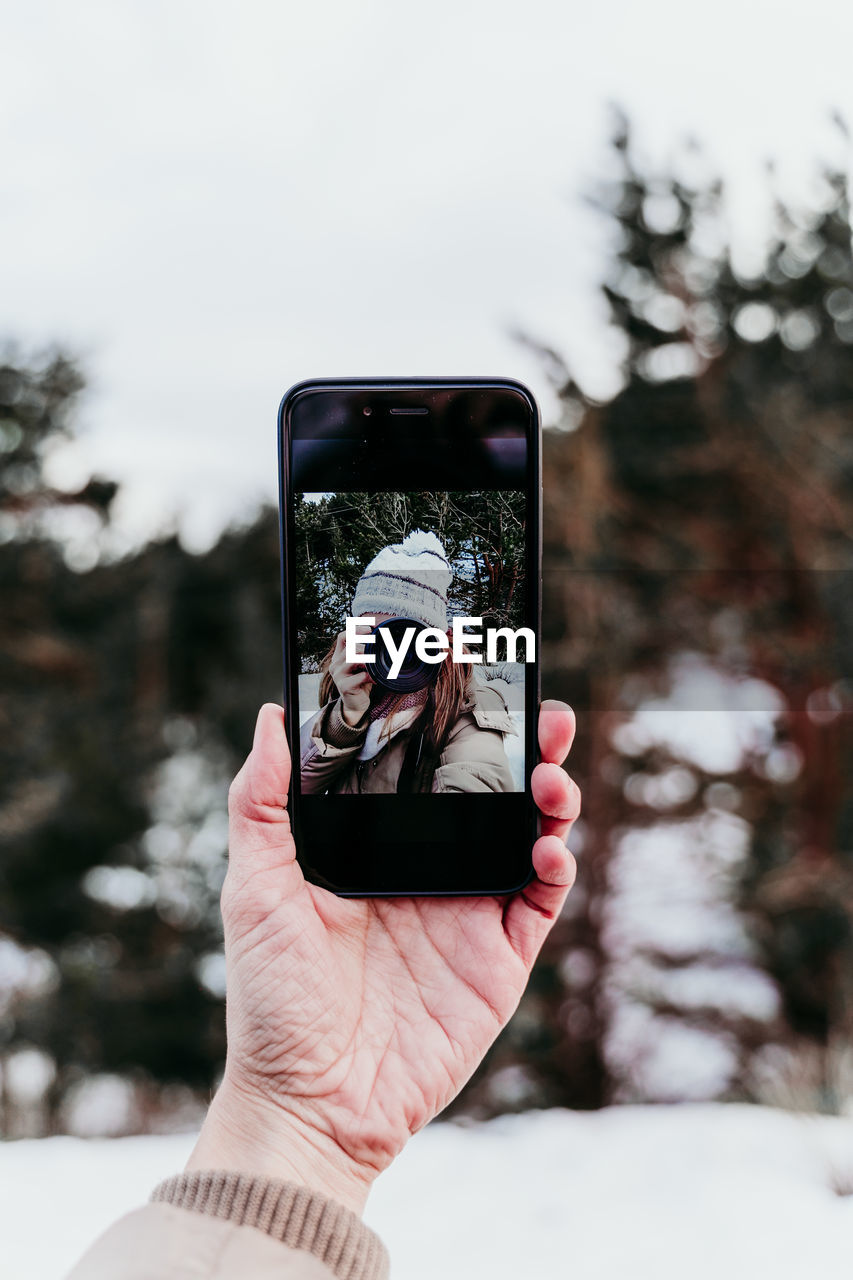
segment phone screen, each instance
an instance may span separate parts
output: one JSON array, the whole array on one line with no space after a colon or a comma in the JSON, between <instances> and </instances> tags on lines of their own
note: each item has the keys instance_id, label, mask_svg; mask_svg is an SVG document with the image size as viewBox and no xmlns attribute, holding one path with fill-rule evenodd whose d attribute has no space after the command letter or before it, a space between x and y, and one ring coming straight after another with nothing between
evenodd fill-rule
<instances>
[{"instance_id":1,"label":"phone screen","mask_svg":"<svg viewBox=\"0 0 853 1280\"><path fill-rule=\"evenodd\" d=\"M539 580L539 425L533 396L516 383L471 380L456 382L362 382L303 384L286 395L281 412L282 530L287 721L294 764L290 798L300 859L308 877L342 894L501 893L514 891L529 880L536 823L529 792L538 701Z\"/></svg>"}]
</instances>

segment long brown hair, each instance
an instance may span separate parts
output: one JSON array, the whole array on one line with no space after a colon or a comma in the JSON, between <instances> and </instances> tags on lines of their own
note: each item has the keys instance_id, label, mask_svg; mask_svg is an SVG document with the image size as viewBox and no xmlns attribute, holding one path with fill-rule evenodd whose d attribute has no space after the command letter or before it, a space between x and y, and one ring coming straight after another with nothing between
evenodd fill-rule
<instances>
[{"instance_id":1,"label":"long brown hair","mask_svg":"<svg viewBox=\"0 0 853 1280\"><path fill-rule=\"evenodd\" d=\"M439 668L427 705L433 707L425 728L425 751L436 760L444 749L450 734L459 718L468 693L472 677L470 664L463 664L452 661L449 653ZM337 695L337 690L330 673L330 665L336 649L336 641L325 656L320 667L322 674L319 687L319 705L324 706ZM383 735L391 736L393 718L405 694L400 696L392 704L382 731Z\"/></svg>"}]
</instances>

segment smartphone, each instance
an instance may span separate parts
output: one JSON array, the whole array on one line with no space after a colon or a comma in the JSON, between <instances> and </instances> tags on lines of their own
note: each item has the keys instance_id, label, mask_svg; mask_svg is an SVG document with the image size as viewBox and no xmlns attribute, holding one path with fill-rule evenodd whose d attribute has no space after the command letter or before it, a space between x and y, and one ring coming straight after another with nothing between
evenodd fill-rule
<instances>
[{"instance_id":1,"label":"smartphone","mask_svg":"<svg viewBox=\"0 0 853 1280\"><path fill-rule=\"evenodd\" d=\"M299 858L307 879L344 896L501 895L517 891L532 878L531 850L539 826L529 782L535 760L539 683L541 528L541 427L536 401L525 385L502 378L324 379L299 383L285 394L278 414L286 726L294 764L289 801Z\"/></svg>"}]
</instances>

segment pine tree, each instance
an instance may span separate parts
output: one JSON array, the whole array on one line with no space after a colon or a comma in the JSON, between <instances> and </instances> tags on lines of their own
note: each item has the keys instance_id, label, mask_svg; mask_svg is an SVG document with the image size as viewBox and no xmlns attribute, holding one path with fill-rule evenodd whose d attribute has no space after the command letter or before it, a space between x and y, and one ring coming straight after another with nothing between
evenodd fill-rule
<instances>
[{"instance_id":1,"label":"pine tree","mask_svg":"<svg viewBox=\"0 0 853 1280\"><path fill-rule=\"evenodd\" d=\"M621 830L705 816L725 799L733 834L746 834L746 853L727 889L748 929L744 949L634 957L633 998L661 1018L714 1034L735 1050L726 1088L731 1096L758 1096L766 1041L779 1042L793 1073L804 1059L818 1061L808 1105L838 1105L838 1049L853 1039L849 992L853 963L853 788L850 783L853 520L850 456L853 317L853 266L847 175L830 167L822 175L822 199L813 209L793 210L777 202L774 233L761 272L747 280L738 274L722 234L723 190L718 181L690 187L677 177L639 172L626 123L620 120L613 142L620 177L598 200L618 229L618 250L605 293L624 348L623 389L608 405L585 404L577 431L550 436L546 450L545 689L574 699L582 729L579 744L587 836L582 859L583 914L554 939L553 952L581 948L596 976L573 994L570 983L554 997L565 1017L581 1001L580 1025L594 1034L604 1063L614 1036L613 972L607 958L622 927L613 914L614 852ZM780 692L784 705L773 738L753 748L730 774L711 773L662 744L642 744L617 731L636 706L668 688L676 654L693 653L740 689L754 676ZM780 990L780 1006L750 1017L722 997L686 1007L673 1000L670 968L720 971L732 993L742 984L747 955L755 957ZM642 1090L624 1064L602 1096L634 1096ZM563 399L572 410L583 397L566 368L560 370ZM658 779L681 780L666 803ZM578 1051L566 1035L566 1060Z\"/></svg>"}]
</instances>

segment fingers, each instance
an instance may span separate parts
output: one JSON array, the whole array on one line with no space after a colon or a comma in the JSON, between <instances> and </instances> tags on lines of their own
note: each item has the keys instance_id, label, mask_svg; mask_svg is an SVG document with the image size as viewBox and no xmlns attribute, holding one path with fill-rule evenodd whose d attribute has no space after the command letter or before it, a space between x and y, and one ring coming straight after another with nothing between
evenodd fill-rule
<instances>
[{"instance_id":1,"label":"fingers","mask_svg":"<svg viewBox=\"0 0 853 1280\"><path fill-rule=\"evenodd\" d=\"M352 663L346 662L344 633L340 633L336 640L335 649L329 670L336 687L341 694L355 691L369 684L370 678L366 667L363 662Z\"/></svg>"},{"instance_id":2,"label":"fingers","mask_svg":"<svg viewBox=\"0 0 853 1280\"><path fill-rule=\"evenodd\" d=\"M285 732L283 707L266 703L259 711L251 752L232 784L229 793L230 845L230 864L237 871L244 859L251 858L254 867L260 854L264 852L275 854L274 861L292 861L295 855L286 805L291 768L291 759Z\"/></svg>"},{"instance_id":3,"label":"fingers","mask_svg":"<svg viewBox=\"0 0 853 1280\"><path fill-rule=\"evenodd\" d=\"M561 767L553 763L541 762L534 769L531 779L531 787L533 798L542 816L540 832L544 835L554 834L565 841L572 824L579 815L581 807L581 795L578 786Z\"/></svg>"},{"instance_id":4,"label":"fingers","mask_svg":"<svg viewBox=\"0 0 853 1280\"><path fill-rule=\"evenodd\" d=\"M332 660L350 669L354 669L358 664L351 663L347 660L346 651L346 640L345 633L341 632L337 636ZM356 637L352 651L362 657L366 651L365 644L371 640L370 636L361 635Z\"/></svg>"},{"instance_id":5,"label":"fingers","mask_svg":"<svg viewBox=\"0 0 853 1280\"><path fill-rule=\"evenodd\" d=\"M504 910L504 928L508 940L529 971L564 903L575 877L576 864L565 843L572 824L580 814L581 800L579 788L560 766L568 753L575 734L575 717L568 704L548 699L541 705L538 726L538 734L542 761L534 768L531 779L532 795L541 815L541 835L533 847L534 880L507 901Z\"/></svg>"},{"instance_id":6,"label":"fingers","mask_svg":"<svg viewBox=\"0 0 853 1280\"><path fill-rule=\"evenodd\" d=\"M559 915L575 877L576 867L574 858L558 835L548 834L540 837L533 847L533 862L535 877L525 888L507 900L504 910L504 931L510 943L529 971L554 921Z\"/></svg>"},{"instance_id":7,"label":"fingers","mask_svg":"<svg viewBox=\"0 0 853 1280\"><path fill-rule=\"evenodd\" d=\"M371 683L370 678L366 670L361 667L349 667L344 669L335 682L341 694L362 691Z\"/></svg>"},{"instance_id":8,"label":"fingers","mask_svg":"<svg viewBox=\"0 0 853 1280\"><path fill-rule=\"evenodd\" d=\"M541 756L543 761L559 765L565 760L574 738L575 730L575 716L569 705L559 700L549 699L541 703L538 724L538 737Z\"/></svg>"}]
</instances>

